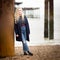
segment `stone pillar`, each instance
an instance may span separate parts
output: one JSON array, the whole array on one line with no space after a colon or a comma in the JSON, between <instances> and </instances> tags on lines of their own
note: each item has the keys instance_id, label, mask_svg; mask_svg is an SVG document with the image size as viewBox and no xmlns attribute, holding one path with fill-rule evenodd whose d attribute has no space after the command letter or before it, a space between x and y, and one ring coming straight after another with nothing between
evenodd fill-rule
<instances>
[{"instance_id":1,"label":"stone pillar","mask_svg":"<svg viewBox=\"0 0 60 60\"><path fill-rule=\"evenodd\" d=\"M14 54L14 0L0 0L0 57L9 56L13 56Z\"/></svg>"}]
</instances>

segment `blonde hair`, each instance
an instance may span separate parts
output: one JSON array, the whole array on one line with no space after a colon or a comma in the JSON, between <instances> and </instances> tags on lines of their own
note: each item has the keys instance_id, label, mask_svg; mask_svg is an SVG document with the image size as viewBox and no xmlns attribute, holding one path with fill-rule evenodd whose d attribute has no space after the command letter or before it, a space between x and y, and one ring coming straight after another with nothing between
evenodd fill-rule
<instances>
[{"instance_id":1,"label":"blonde hair","mask_svg":"<svg viewBox=\"0 0 60 60\"><path fill-rule=\"evenodd\" d=\"M21 14L22 20L24 20L24 16L23 9L21 8L17 8L15 12L15 16L14 14L15 18L15 22L19 20L20 15L18 14L20 13L19 10L21 11L22 15Z\"/></svg>"}]
</instances>

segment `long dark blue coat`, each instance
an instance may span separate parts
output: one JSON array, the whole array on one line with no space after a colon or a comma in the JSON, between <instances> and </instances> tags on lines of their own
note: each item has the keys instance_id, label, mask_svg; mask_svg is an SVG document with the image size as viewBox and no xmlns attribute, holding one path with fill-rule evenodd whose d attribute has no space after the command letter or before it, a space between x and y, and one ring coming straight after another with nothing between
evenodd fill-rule
<instances>
[{"instance_id":1,"label":"long dark blue coat","mask_svg":"<svg viewBox=\"0 0 60 60\"><path fill-rule=\"evenodd\" d=\"M16 35L17 35L18 33L19 37L16 37L16 41L22 41L22 37L21 30L21 20L19 19L17 23L14 24L14 27ZM29 41L29 37L30 31L29 24L27 19L25 15L24 17L26 26L26 35L27 41Z\"/></svg>"}]
</instances>

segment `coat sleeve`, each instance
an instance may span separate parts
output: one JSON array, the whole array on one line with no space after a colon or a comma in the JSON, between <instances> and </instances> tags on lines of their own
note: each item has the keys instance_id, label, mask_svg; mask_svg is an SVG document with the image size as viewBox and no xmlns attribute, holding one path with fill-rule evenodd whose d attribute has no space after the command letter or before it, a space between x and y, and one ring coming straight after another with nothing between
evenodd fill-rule
<instances>
[{"instance_id":1,"label":"coat sleeve","mask_svg":"<svg viewBox=\"0 0 60 60\"><path fill-rule=\"evenodd\" d=\"M30 34L30 28L28 20L26 16L25 15L26 24L28 33Z\"/></svg>"},{"instance_id":2,"label":"coat sleeve","mask_svg":"<svg viewBox=\"0 0 60 60\"><path fill-rule=\"evenodd\" d=\"M18 33L18 24L16 22L14 25L14 30L17 35Z\"/></svg>"}]
</instances>

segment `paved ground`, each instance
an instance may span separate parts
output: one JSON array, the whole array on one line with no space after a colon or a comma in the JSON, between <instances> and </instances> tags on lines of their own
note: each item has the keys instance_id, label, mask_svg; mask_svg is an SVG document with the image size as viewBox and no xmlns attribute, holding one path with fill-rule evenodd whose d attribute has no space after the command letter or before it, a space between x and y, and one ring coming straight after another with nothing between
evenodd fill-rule
<instances>
[{"instance_id":1,"label":"paved ground","mask_svg":"<svg viewBox=\"0 0 60 60\"><path fill-rule=\"evenodd\" d=\"M19 47L15 48L15 56L12 57L0 58L0 60L60 60L60 45L43 45L41 46L31 46L29 47L31 51L31 53L32 51L34 55L32 56L28 56L30 55L24 56L23 54L22 47Z\"/></svg>"}]
</instances>

